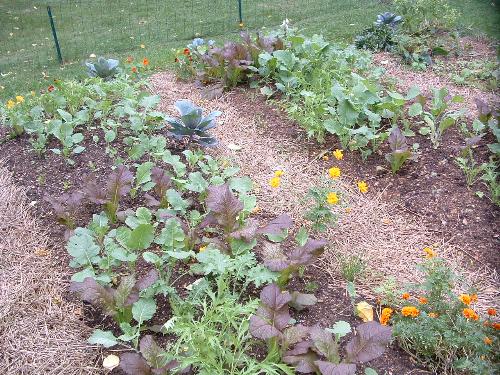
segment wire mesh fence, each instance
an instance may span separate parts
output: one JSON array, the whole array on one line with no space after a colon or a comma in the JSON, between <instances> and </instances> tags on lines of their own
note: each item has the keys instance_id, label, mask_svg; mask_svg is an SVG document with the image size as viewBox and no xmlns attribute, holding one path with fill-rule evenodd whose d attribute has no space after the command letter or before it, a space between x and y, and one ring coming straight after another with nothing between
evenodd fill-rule
<instances>
[{"instance_id":1,"label":"wire mesh fence","mask_svg":"<svg viewBox=\"0 0 500 375\"><path fill-rule=\"evenodd\" d=\"M58 69L59 63L47 8L50 6L64 64L79 64L91 54L111 56L138 50L143 43L156 50L197 37L216 38L240 31L240 17L245 28L251 30L266 26L271 27L278 25L287 17L295 22L322 16L322 22L328 23L328 16L334 16L347 0L143 0L42 0L38 1L20 0L0 0L0 86L7 86L21 74L25 78L32 74L34 82L51 69Z\"/></svg>"}]
</instances>

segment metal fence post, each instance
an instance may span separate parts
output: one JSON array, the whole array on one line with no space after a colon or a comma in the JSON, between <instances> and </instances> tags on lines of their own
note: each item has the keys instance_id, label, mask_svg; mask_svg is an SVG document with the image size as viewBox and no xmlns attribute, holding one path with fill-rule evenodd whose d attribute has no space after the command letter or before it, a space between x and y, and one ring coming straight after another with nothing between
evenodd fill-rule
<instances>
[{"instance_id":1,"label":"metal fence post","mask_svg":"<svg viewBox=\"0 0 500 375\"><path fill-rule=\"evenodd\" d=\"M47 6L47 10L50 22L52 33L54 40L57 54L58 58L60 64L63 64L63 60L59 43L53 18L50 6Z\"/></svg>"},{"instance_id":2,"label":"metal fence post","mask_svg":"<svg viewBox=\"0 0 500 375\"><path fill-rule=\"evenodd\" d=\"M239 18L239 24L240 28L243 28L244 24L243 21L242 4L242 0L238 0L238 4Z\"/></svg>"}]
</instances>

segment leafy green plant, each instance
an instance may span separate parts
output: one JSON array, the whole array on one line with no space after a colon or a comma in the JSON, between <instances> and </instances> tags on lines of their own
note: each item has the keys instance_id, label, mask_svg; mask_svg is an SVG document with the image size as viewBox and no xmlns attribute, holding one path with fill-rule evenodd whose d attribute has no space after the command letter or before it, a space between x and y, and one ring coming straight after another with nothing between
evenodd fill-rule
<instances>
[{"instance_id":1,"label":"leafy green plant","mask_svg":"<svg viewBox=\"0 0 500 375\"><path fill-rule=\"evenodd\" d=\"M90 77L99 77L103 79L110 79L114 77L119 71L118 64L119 66L119 61L114 59L107 59L101 56L99 56L96 62L85 62L88 71L87 72Z\"/></svg>"},{"instance_id":2,"label":"leafy green plant","mask_svg":"<svg viewBox=\"0 0 500 375\"><path fill-rule=\"evenodd\" d=\"M406 138L401 130L397 127L392 129L392 130L389 136L389 144L391 151L385 155L386 160L390 163L392 172L394 174L398 172L408 159L412 158L412 152L407 143Z\"/></svg>"},{"instance_id":3,"label":"leafy green plant","mask_svg":"<svg viewBox=\"0 0 500 375\"><path fill-rule=\"evenodd\" d=\"M74 192L70 194L65 193L58 197L47 196L44 198L52 207L56 216L58 222L66 227L65 238L68 239L71 235L73 230L76 228L75 217L82 204L84 197L83 193L79 192Z\"/></svg>"},{"instance_id":4,"label":"leafy green plant","mask_svg":"<svg viewBox=\"0 0 500 375\"><path fill-rule=\"evenodd\" d=\"M134 275L123 276L116 289L102 286L90 277L85 278L82 282L72 282L70 289L73 292L78 294L83 300L100 308L104 314L112 317L119 325L123 334L111 343L108 342L106 346L112 346L118 343L118 340L125 341L133 341L135 346L137 346L142 324L151 319L156 311L156 304L153 298L141 298L139 294L152 285L158 277L156 271L152 271L137 281ZM102 331L96 331L89 340L93 343L100 343L105 344L101 341L104 335L109 339L109 334ZM131 324L133 318L137 323L134 327Z\"/></svg>"},{"instance_id":5,"label":"leafy green plant","mask_svg":"<svg viewBox=\"0 0 500 375\"><path fill-rule=\"evenodd\" d=\"M261 290L261 304L257 311L250 319L250 333L255 337L266 341L268 349L268 357L280 358L286 363L293 365L297 373L344 374L356 374L356 363L365 363L382 355L391 339L391 329L374 322L363 323L356 328L356 334L346 345L346 357L342 361L339 350L340 339L352 330L347 322L337 322L332 329L323 329L318 326L308 327L299 324L293 325L288 305L292 300L291 294L287 292L282 292L278 286L272 284Z\"/></svg>"},{"instance_id":6,"label":"leafy green plant","mask_svg":"<svg viewBox=\"0 0 500 375\"><path fill-rule=\"evenodd\" d=\"M485 167L485 164L478 165L476 161L472 150L470 147L466 147L461 153L461 156L455 158L455 162L464 173L465 174L467 186L470 187L474 185L480 178L483 171Z\"/></svg>"},{"instance_id":7,"label":"leafy green plant","mask_svg":"<svg viewBox=\"0 0 500 375\"><path fill-rule=\"evenodd\" d=\"M481 177L481 179L488 188L490 192L491 201L496 205L500 206L500 174L498 171L498 162L489 161L491 162L484 164L484 173Z\"/></svg>"},{"instance_id":8,"label":"leafy green plant","mask_svg":"<svg viewBox=\"0 0 500 375\"><path fill-rule=\"evenodd\" d=\"M86 179L86 183L84 187L84 191L88 199L93 203L103 205L106 213L111 221L115 222L117 218L117 212L119 208L120 198L126 196L131 191L134 178L133 174L125 165L120 165L108 176L106 184L103 186L97 182L94 176L90 176Z\"/></svg>"},{"instance_id":9,"label":"leafy green plant","mask_svg":"<svg viewBox=\"0 0 500 375\"><path fill-rule=\"evenodd\" d=\"M310 265L316 261L320 255L324 252L327 242L324 240L309 239L306 231L299 231L296 240L298 246L294 247L291 251L284 253L279 244L268 244L264 251L264 265L273 271L281 273L277 282L280 287L286 287L290 279L299 272L300 268Z\"/></svg>"},{"instance_id":10,"label":"leafy green plant","mask_svg":"<svg viewBox=\"0 0 500 375\"><path fill-rule=\"evenodd\" d=\"M428 109L424 109L428 99L420 94L416 102L410 106L408 113L411 117L421 116L423 120L423 124L420 128L419 132L423 135L428 135L432 144L435 149L440 145L443 135L451 126L455 125L457 121L466 111L462 109L453 111L448 109L450 103L459 103L463 102L463 98L457 95L450 98L446 88L432 89L433 96Z\"/></svg>"},{"instance_id":11,"label":"leafy green plant","mask_svg":"<svg viewBox=\"0 0 500 375\"><path fill-rule=\"evenodd\" d=\"M379 26L386 25L392 27L390 28L394 28L398 25L403 21L403 18L393 13L388 12L384 12L384 13L377 15L377 18L375 22L375 26Z\"/></svg>"},{"instance_id":12,"label":"leafy green plant","mask_svg":"<svg viewBox=\"0 0 500 375\"><path fill-rule=\"evenodd\" d=\"M215 118L221 115L221 112L217 111L213 112L207 116L203 118L203 109L194 105L194 104L187 100L180 100L175 103L175 105L181 117L179 118L175 118L171 117L167 118L167 122L171 127L170 134L177 139L181 140L187 138L188 146L191 142L195 142L203 146L213 146L217 144L217 140L206 132L216 126Z\"/></svg>"},{"instance_id":13,"label":"leafy green plant","mask_svg":"<svg viewBox=\"0 0 500 375\"><path fill-rule=\"evenodd\" d=\"M424 281L406 289L416 296L406 300L399 300L397 305L390 306L399 310L392 318L394 336L402 348L412 354L418 361L437 373L457 373L463 371L474 374L481 374L494 373L499 370L496 352L499 344L498 335L490 324L485 325L474 309L474 299L471 294L456 295L454 290L459 279L453 272L444 259L434 257L423 262L419 267L425 276ZM413 303L412 298L418 300Z\"/></svg>"},{"instance_id":14,"label":"leafy green plant","mask_svg":"<svg viewBox=\"0 0 500 375\"><path fill-rule=\"evenodd\" d=\"M390 51L395 44L394 37L394 30L391 26L384 24L372 26L364 30L361 34L357 35L355 39L355 43L356 47L362 49L366 49L374 51Z\"/></svg>"}]
</instances>

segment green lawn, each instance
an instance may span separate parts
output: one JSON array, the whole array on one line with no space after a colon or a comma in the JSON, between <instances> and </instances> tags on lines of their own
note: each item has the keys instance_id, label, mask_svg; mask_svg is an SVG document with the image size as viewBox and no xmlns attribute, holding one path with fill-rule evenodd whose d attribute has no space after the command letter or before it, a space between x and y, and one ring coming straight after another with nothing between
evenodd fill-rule
<instances>
[{"instance_id":1,"label":"green lawn","mask_svg":"<svg viewBox=\"0 0 500 375\"><path fill-rule=\"evenodd\" d=\"M121 57L131 55L137 58L148 57L155 66L163 66L172 60L170 51L172 47L184 45L186 41L196 36L218 39L236 36L239 20L237 0L56 0L50 1L0 0L0 98L10 97L15 94L47 86L53 79L83 75L82 62L91 54ZM288 18L295 24L309 33L322 33L333 39L350 41L360 30L372 23L377 13L389 9L379 0L260 0L242 0L245 27L252 29L279 25L284 18ZM464 14L462 25L478 28L492 37L498 38L500 21L498 6L492 6L492 0L450 0ZM58 64L46 9L47 2L51 4L65 65L61 68ZM145 45L145 49L140 48L141 44Z\"/></svg>"}]
</instances>

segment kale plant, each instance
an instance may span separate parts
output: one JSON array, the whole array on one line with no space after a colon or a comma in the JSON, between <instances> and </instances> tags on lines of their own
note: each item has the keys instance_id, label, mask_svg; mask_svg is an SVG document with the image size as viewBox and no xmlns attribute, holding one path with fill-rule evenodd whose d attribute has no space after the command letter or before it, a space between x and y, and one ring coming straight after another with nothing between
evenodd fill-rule
<instances>
[{"instance_id":1,"label":"kale plant","mask_svg":"<svg viewBox=\"0 0 500 375\"><path fill-rule=\"evenodd\" d=\"M177 139L181 140L187 138L188 146L191 142L195 142L203 146L214 146L217 144L217 140L208 133L206 132L216 126L215 118L223 114L219 111L215 111L203 118L203 109L198 107L188 100L180 100L175 103L175 106L180 114L180 118L176 118L170 117L166 119L167 123L171 126L170 135Z\"/></svg>"},{"instance_id":2,"label":"kale plant","mask_svg":"<svg viewBox=\"0 0 500 375\"><path fill-rule=\"evenodd\" d=\"M107 59L101 56L100 56L95 63L89 62L84 62L88 70L87 72L90 77L99 77L103 79L108 80L114 77L119 71L118 64L119 66L119 61L114 59Z\"/></svg>"}]
</instances>

